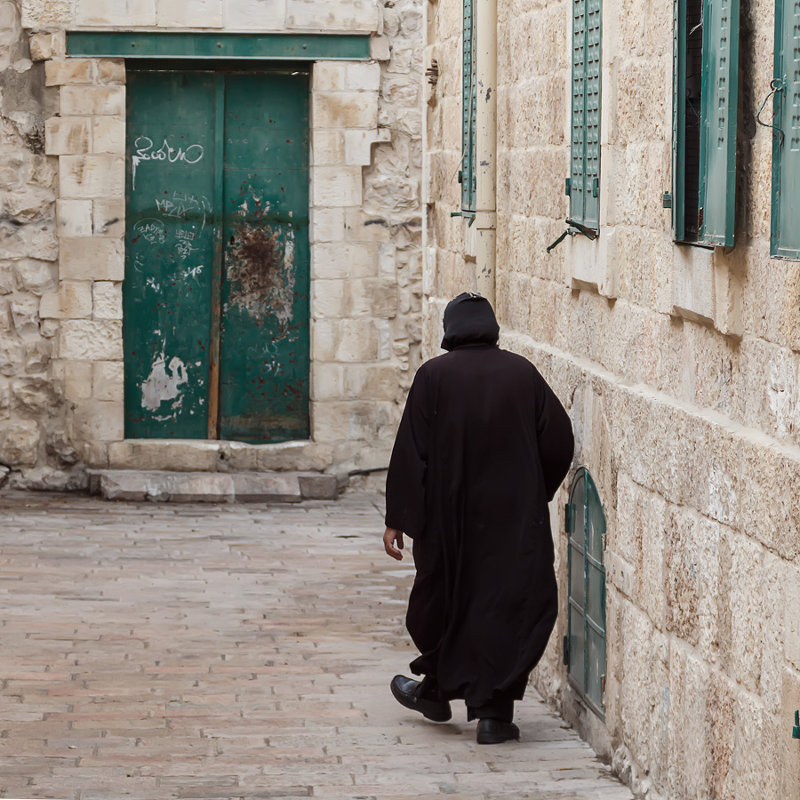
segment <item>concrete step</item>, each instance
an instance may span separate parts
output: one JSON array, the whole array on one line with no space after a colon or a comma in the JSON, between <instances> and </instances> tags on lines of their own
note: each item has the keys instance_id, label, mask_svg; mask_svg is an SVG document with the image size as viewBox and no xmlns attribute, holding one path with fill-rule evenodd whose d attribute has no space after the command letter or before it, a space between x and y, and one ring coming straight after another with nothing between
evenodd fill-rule
<instances>
[{"instance_id":1,"label":"concrete step","mask_svg":"<svg viewBox=\"0 0 800 800\"><path fill-rule=\"evenodd\" d=\"M90 492L111 500L175 502L271 502L294 503L309 499L335 499L346 484L347 478L331 474L304 472L185 472L157 470L90 470L89 475Z\"/></svg>"}]
</instances>

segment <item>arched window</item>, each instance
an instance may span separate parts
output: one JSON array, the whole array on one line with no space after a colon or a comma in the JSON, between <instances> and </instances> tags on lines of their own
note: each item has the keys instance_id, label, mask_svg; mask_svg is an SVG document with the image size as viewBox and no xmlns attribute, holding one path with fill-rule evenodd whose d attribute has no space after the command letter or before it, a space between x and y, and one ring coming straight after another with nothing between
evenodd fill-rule
<instances>
[{"instance_id":1,"label":"arched window","mask_svg":"<svg viewBox=\"0 0 800 800\"><path fill-rule=\"evenodd\" d=\"M593 479L586 467L579 467L573 479L565 514L566 530L569 535L568 558L569 586L568 609L568 633L564 641L564 662L568 667L568 680L589 707L602 718L604 714L604 700L606 661L606 636L604 551L606 524L601 502Z\"/></svg>"}]
</instances>

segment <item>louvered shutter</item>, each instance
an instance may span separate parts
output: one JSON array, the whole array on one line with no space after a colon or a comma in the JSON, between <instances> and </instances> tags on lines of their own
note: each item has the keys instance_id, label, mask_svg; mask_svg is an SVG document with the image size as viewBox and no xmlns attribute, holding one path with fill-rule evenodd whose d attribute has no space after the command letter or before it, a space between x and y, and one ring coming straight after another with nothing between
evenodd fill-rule
<instances>
[{"instance_id":1,"label":"louvered shutter","mask_svg":"<svg viewBox=\"0 0 800 800\"><path fill-rule=\"evenodd\" d=\"M731 247L734 241L735 182L738 79L739 0L704 0L703 19L703 54L700 159L700 239L703 243Z\"/></svg>"},{"instance_id":2,"label":"louvered shutter","mask_svg":"<svg viewBox=\"0 0 800 800\"><path fill-rule=\"evenodd\" d=\"M461 195L462 211L475 213L476 184L475 153L476 129L476 71L475 34L473 0L463 0L462 77L462 151L461 174Z\"/></svg>"},{"instance_id":3,"label":"louvered shutter","mask_svg":"<svg viewBox=\"0 0 800 800\"><path fill-rule=\"evenodd\" d=\"M775 38L775 65L774 76L781 88L774 95L774 124L781 132L774 132L773 147L772 221L771 252L773 256L800 259L800 0L776 0Z\"/></svg>"},{"instance_id":4,"label":"louvered shutter","mask_svg":"<svg viewBox=\"0 0 800 800\"><path fill-rule=\"evenodd\" d=\"M570 174L568 183L569 205L569 219L596 231L599 224L600 111L601 67L601 0L573 0L572 67L571 144Z\"/></svg>"}]
</instances>

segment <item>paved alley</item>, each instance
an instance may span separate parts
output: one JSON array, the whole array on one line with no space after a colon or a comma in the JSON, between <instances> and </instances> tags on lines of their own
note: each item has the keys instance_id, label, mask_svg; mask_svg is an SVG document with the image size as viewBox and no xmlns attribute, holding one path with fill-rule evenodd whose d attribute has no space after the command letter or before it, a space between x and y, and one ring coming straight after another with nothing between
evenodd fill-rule
<instances>
[{"instance_id":1,"label":"paved alley","mask_svg":"<svg viewBox=\"0 0 800 800\"><path fill-rule=\"evenodd\" d=\"M399 565L382 553L380 498L352 493L336 502L289 506L114 504L80 496L0 495L0 587L2 611L0 666L0 797L90 800L116 798L370 798L391 800L533 798L544 800L629 800L630 792L614 780L588 747L530 692L518 710L522 742L478 747L462 704L455 704L452 723L431 725L395 703L387 688L393 674L405 671L413 653L402 623L412 572L410 555Z\"/></svg>"}]
</instances>

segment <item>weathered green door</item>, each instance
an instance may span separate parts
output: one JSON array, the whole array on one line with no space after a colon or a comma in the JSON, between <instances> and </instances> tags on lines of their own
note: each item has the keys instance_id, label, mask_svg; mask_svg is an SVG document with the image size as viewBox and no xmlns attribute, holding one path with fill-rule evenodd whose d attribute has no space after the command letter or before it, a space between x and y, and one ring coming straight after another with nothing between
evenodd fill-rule
<instances>
[{"instance_id":1,"label":"weathered green door","mask_svg":"<svg viewBox=\"0 0 800 800\"><path fill-rule=\"evenodd\" d=\"M124 317L126 437L223 438L255 443L308 437L309 311L308 180L308 73L303 71L259 72L146 69L128 72L126 266Z\"/></svg>"}]
</instances>

